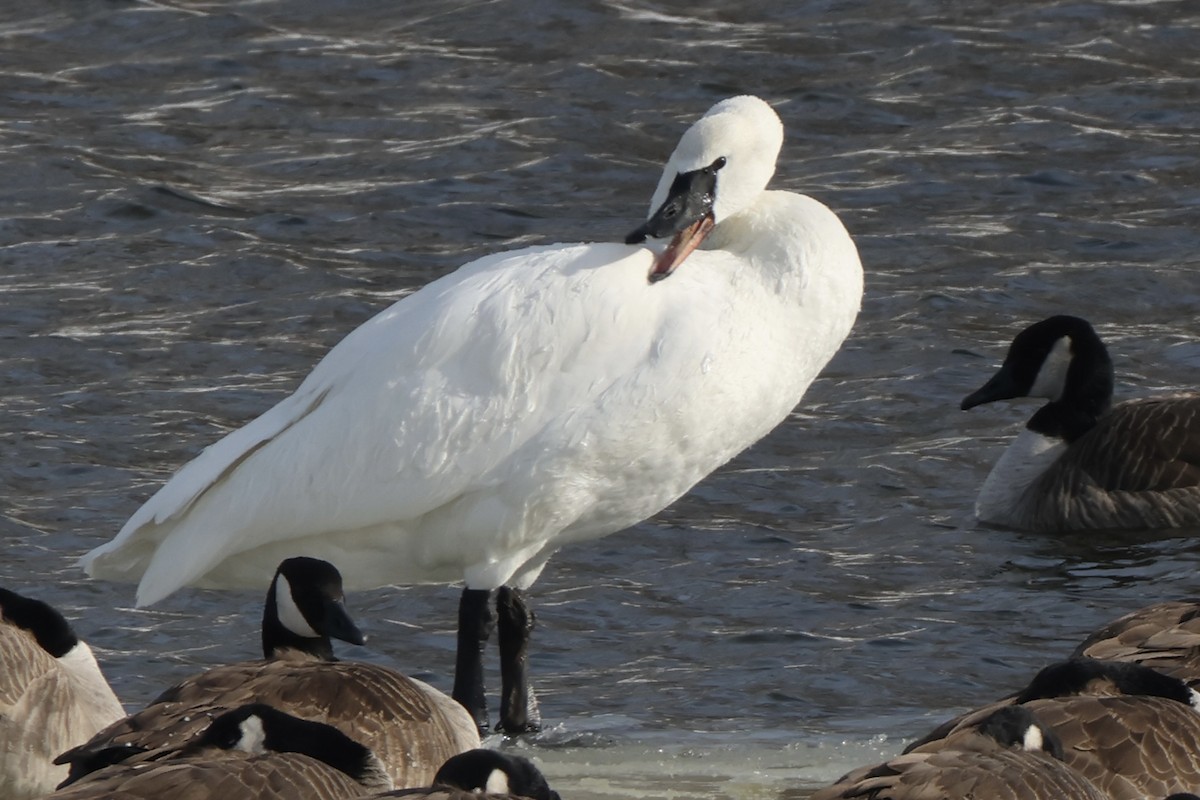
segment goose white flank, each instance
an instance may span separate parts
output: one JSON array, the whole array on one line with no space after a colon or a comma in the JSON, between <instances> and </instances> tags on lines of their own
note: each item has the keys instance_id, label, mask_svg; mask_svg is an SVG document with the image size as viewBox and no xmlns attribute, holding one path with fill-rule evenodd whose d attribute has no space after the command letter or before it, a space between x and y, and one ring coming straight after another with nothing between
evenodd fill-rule
<instances>
[{"instance_id":1,"label":"goose white flank","mask_svg":"<svg viewBox=\"0 0 1200 800\"><path fill-rule=\"evenodd\" d=\"M784 420L850 332L862 300L863 274L856 246L835 213L812 197L768 188L784 138L776 111L757 97L737 96L718 103L686 131L662 172L646 221L622 243L542 245L481 258L405 297L352 332L325 356L293 394L202 452L135 512L114 540L89 552L81 563L94 578L139 582L136 602L150 605L185 585L239 589L265 585L282 558L301 554L337 563L350 588L462 581L454 697L468 707L481 729L489 725L480 660L492 624L491 592L497 590L502 687L498 731L535 731L541 723L525 669L532 616L525 593L558 548L619 531L655 514Z\"/></svg>"}]
</instances>

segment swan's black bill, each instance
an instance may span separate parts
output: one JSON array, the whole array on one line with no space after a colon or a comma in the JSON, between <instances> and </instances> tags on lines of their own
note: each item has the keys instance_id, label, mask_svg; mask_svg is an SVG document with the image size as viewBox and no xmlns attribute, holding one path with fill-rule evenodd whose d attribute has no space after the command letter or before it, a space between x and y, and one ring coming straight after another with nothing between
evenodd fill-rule
<instances>
[{"instance_id":1,"label":"swan's black bill","mask_svg":"<svg viewBox=\"0 0 1200 800\"><path fill-rule=\"evenodd\" d=\"M721 156L708 167L677 175L662 206L643 224L626 237L626 244L640 244L648 237L659 238L672 237L670 243L656 259L648 276L649 281L653 283L668 277L699 245L715 226L715 220L712 210L715 198L717 173L726 163L726 159Z\"/></svg>"}]
</instances>

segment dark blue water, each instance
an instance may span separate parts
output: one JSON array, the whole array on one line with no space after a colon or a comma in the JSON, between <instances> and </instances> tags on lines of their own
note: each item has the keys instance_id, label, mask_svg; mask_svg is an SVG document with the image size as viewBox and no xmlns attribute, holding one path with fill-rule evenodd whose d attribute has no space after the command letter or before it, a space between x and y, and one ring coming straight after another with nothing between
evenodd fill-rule
<instances>
[{"instance_id":1,"label":"dark blue water","mask_svg":"<svg viewBox=\"0 0 1200 800\"><path fill-rule=\"evenodd\" d=\"M526 744L566 798L645 796L761 798L830 781L848 766L877 759L951 712L1007 692L1107 619L1149 602L1195 592L1200 549L1187 533L1065 538L980 529L970 516L976 490L1007 439L1033 408L1015 402L959 413L958 400L986 380L1017 328L1055 312L1091 318L1112 349L1123 397L1200 385L1200 225L1199 7L1186 2L795 2L533 2L162 2L51 0L0 6L0 582L60 604L95 647L117 692L131 709L200 667L256 655L259 594L184 591L152 609L132 610L132 587L85 581L73 559L112 536L142 501L188 458L286 395L331 345L393 299L477 255L530 243L618 239L643 216L663 161L687 123L728 94L754 92L776 105L789 132L775 185L812 194L837 210L860 243L868 289L856 331L788 422L669 510L629 531L558 554L534 589L540 619L534 664L548 730ZM364 656L450 687L456 590L427 587L361 593L350 604L372 637Z\"/></svg>"}]
</instances>

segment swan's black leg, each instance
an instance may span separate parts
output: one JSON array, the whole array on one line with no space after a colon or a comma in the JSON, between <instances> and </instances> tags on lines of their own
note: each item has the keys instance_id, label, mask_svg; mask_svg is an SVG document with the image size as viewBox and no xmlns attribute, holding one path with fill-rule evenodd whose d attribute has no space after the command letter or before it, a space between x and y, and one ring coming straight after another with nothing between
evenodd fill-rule
<instances>
[{"instance_id":1,"label":"swan's black leg","mask_svg":"<svg viewBox=\"0 0 1200 800\"><path fill-rule=\"evenodd\" d=\"M528 645L536 617L529 608L525 594L522 590L504 586L497 592L498 629L502 688L500 721L496 729L499 733L518 734L538 731L542 727L536 699L528 682Z\"/></svg>"},{"instance_id":2,"label":"swan's black leg","mask_svg":"<svg viewBox=\"0 0 1200 800\"><path fill-rule=\"evenodd\" d=\"M461 596L459 609L455 679L452 695L470 713L481 733L487 733L489 722L483 677L482 654L490 636L495 621L489 606L490 591L465 588Z\"/></svg>"}]
</instances>

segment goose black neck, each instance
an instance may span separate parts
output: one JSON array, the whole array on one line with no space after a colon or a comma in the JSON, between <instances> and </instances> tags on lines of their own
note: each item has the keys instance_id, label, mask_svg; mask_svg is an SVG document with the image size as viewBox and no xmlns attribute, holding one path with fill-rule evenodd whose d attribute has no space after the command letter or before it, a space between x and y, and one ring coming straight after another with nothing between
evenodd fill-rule
<instances>
[{"instance_id":1,"label":"goose black neck","mask_svg":"<svg viewBox=\"0 0 1200 800\"><path fill-rule=\"evenodd\" d=\"M1034 700L1090 693L1098 683L1125 695L1158 696L1191 705L1192 692L1182 681L1138 664L1085 658L1074 658L1044 667L1015 699L1017 705Z\"/></svg>"},{"instance_id":2,"label":"goose black neck","mask_svg":"<svg viewBox=\"0 0 1200 800\"><path fill-rule=\"evenodd\" d=\"M1032 712L1018 704L999 709L980 722L977 729L980 734L990 737L1005 747L1026 747L1027 736L1031 728L1037 728L1041 738L1040 750L1060 761L1064 760L1064 751L1060 739L1049 729L1044 728Z\"/></svg>"},{"instance_id":3,"label":"goose black neck","mask_svg":"<svg viewBox=\"0 0 1200 800\"><path fill-rule=\"evenodd\" d=\"M209 747L231 750L246 748L247 721L256 717L263 737L257 746L268 752L302 754L321 761L360 782L370 781L380 772L378 761L370 750L332 725L298 718L267 705L257 703L242 706L217 717L206 730L189 743L183 752L187 754L199 753ZM245 751L254 754L260 752L254 746Z\"/></svg>"},{"instance_id":4,"label":"goose black neck","mask_svg":"<svg viewBox=\"0 0 1200 800\"><path fill-rule=\"evenodd\" d=\"M1047 436L1061 438L1069 443L1081 437L1094 427L1099 419L1111 409L1114 384L1114 375L1112 362L1105 346L1090 324L1079 318L1063 315L1047 321L1060 324L1071 342L1071 359L1061 397L1045 405L1034 414L1027 425L1029 429Z\"/></svg>"}]
</instances>

